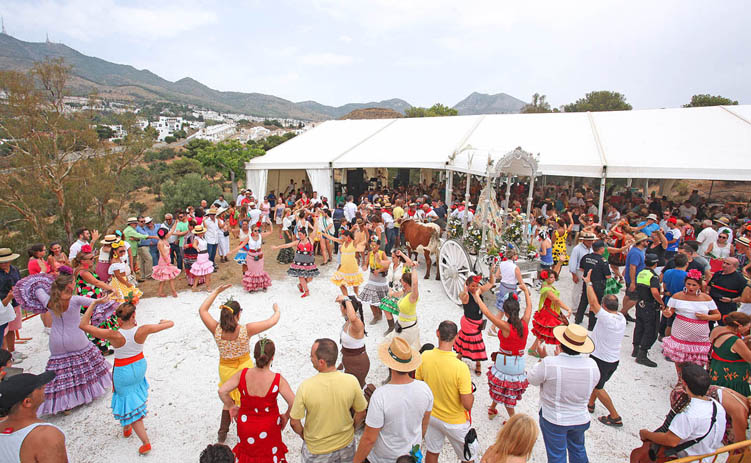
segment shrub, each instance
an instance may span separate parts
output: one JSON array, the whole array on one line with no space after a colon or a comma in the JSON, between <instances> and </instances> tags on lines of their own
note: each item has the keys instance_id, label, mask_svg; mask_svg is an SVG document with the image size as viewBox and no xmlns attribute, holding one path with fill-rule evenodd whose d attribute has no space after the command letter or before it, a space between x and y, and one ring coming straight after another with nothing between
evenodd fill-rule
<instances>
[{"instance_id":1,"label":"shrub","mask_svg":"<svg viewBox=\"0 0 751 463\"><path fill-rule=\"evenodd\" d=\"M203 198L210 202L221 193L221 189L208 180L195 173L189 173L179 178L175 181L171 180L167 181L162 187L163 213L171 212L177 210L183 210L190 205L197 206Z\"/></svg>"},{"instance_id":2,"label":"shrub","mask_svg":"<svg viewBox=\"0 0 751 463\"><path fill-rule=\"evenodd\" d=\"M173 136L167 136L166 138L165 136L164 142L169 143L167 144L173 143L177 141L177 138Z\"/></svg>"},{"instance_id":3,"label":"shrub","mask_svg":"<svg viewBox=\"0 0 751 463\"><path fill-rule=\"evenodd\" d=\"M136 201L132 202L131 202L129 206L129 210L136 213L132 215L141 215L146 211L148 207L146 204Z\"/></svg>"}]
</instances>

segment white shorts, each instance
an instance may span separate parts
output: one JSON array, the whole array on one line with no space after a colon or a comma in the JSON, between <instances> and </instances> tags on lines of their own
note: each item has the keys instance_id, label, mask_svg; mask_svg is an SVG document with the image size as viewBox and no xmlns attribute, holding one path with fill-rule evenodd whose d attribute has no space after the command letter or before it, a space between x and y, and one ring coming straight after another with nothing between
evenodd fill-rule
<instances>
[{"instance_id":1,"label":"white shorts","mask_svg":"<svg viewBox=\"0 0 751 463\"><path fill-rule=\"evenodd\" d=\"M479 456L479 442L476 440L470 447L471 457L465 460L464 453L464 447L465 437L471 427L469 420L461 424L450 424L446 423L441 420L431 416L424 440L427 452L439 454L443 448L445 438L447 438L452 446L459 461L468 461L477 460Z\"/></svg>"}]
</instances>

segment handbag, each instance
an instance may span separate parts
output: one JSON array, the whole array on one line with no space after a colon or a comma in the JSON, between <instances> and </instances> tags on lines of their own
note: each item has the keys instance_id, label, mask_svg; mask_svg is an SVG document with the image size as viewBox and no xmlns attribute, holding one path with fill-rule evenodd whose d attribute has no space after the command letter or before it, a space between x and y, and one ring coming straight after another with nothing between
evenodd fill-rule
<instances>
[{"instance_id":1,"label":"handbag","mask_svg":"<svg viewBox=\"0 0 751 463\"><path fill-rule=\"evenodd\" d=\"M16 315L15 310L11 302L4 306L0 301L0 326L4 325L16 319Z\"/></svg>"},{"instance_id":2,"label":"handbag","mask_svg":"<svg viewBox=\"0 0 751 463\"><path fill-rule=\"evenodd\" d=\"M228 235L229 237L230 232L228 231L224 231L223 234L223 236L227 237Z\"/></svg>"},{"instance_id":3,"label":"handbag","mask_svg":"<svg viewBox=\"0 0 751 463\"><path fill-rule=\"evenodd\" d=\"M553 310L550 308L546 306L544 306L544 308L554 315L556 319L560 321L563 326L568 326L569 324L569 320L561 313L557 313Z\"/></svg>"}]
</instances>

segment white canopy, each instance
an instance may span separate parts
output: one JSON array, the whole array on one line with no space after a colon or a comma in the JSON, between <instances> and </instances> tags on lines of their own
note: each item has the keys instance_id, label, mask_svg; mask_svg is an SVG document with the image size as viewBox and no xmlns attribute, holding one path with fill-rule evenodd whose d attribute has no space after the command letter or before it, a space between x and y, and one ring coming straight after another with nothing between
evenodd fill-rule
<instances>
[{"instance_id":1,"label":"white canopy","mask_svg":"<svg viewBox=\"0 0 751 463\"><path fill-rule=\"evenodd\" d=\"M515 114L402 119L328 121L246 163L249 185L258 196L265 193L268 169L306 169L313 188L323 196L333 197L332 168L390 167L446 169L484 175L489 161L495 161L517 147L539 155L540 174L563 176L625 178L747 180L751 178L751 105L583 113Z\"/></svg>"}]
</instances>

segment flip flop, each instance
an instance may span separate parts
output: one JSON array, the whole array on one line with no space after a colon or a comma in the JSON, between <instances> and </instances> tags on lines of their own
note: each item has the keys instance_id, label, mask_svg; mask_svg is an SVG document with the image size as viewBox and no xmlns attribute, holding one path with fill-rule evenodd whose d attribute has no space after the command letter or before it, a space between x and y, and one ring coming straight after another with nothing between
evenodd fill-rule
<instances>
[{"instance_id":1,"label":"flip flop","mask_svg":"<svg viewBox=\"0 0 751 463\"><path fill-rule=\"evenodd\" d=\"M590 413L594 413L595 409L595 405L594 404L590 405L588 403L587 408L589 412Z\"/></svg>"},{"instance_id":2,"label":"flip flop","mask_svg":"<svg viewBox=\"0 0 751 463\"><path fill-rule=\"evenodd\" d=\"M616 427L622 427L623 425L622 418L619 416L618 418L614 418L610 417L610 415L599 416L598 421L599 421L604 424L609 426Z\"/></svg>"}]
</instances>

